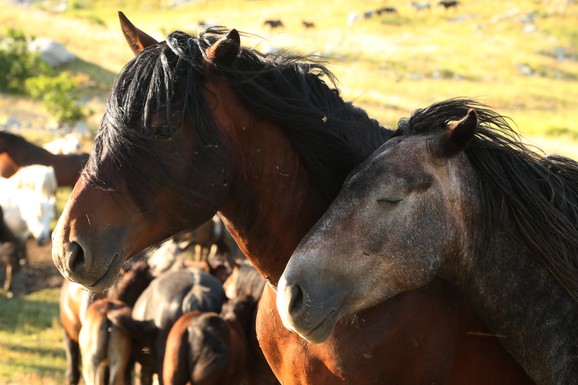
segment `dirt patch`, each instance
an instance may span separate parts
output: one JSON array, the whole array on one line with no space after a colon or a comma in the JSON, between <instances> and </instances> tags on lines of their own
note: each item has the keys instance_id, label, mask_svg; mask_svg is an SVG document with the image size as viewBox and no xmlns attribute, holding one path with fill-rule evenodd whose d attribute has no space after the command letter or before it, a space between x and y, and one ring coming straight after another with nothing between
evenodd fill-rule
<instances>
[{"instance_id":1,"label":"dirt patch","mask_svg":"<svg viewBox=\"0 0 578 385\"><path fill-rule=\"evenodd\" d=\"M50 243L42 246L37 245L35 240L29 239L26 244L28 257L27 262L14 276L13 290L15 295L23 295L47 288L57 288L61 286L63 278L55 266L52 260Z\"/></svg>"}]
</instances>

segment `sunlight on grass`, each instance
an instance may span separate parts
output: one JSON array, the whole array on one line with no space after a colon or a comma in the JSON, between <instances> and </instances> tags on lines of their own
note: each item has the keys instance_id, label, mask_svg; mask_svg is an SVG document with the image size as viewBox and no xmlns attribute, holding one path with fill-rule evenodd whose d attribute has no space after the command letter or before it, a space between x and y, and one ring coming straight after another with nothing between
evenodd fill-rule
<instances>
[{"instance_id":1,"label":"sunlight on grass","mask_svg":"<svg viewBox=\"0 0 578 385\"><path fill-rule=\"evenodd\" d=\"M17 297L10 299L0 296L0 356L2 360L0 367L0 376L3 384L41 384L46 385L61 384L64 379L65 356L63 347L62 330L58 320L58 303L59 289L47 289L22 297Z\"/></svg>"}]
</instances>

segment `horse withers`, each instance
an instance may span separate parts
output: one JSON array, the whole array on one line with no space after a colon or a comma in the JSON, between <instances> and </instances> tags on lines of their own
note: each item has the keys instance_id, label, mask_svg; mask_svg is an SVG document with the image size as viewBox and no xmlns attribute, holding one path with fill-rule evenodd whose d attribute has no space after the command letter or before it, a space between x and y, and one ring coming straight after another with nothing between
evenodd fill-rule
<instances>
[{"instance_id":1,"label":"horse withers","mask_svg":"<svg viewBox=\"0 0 578 385\"><path fill-rule=\"evenodd\" d=\"M487 337L501 342L537 384L578 384L578 162L558 156L546 157L527 148L511 129L506 119L485 106L467 99L450 99L417 111L408 119L402 120L393 139L386 143L349 177L342 190L327 212L302 241L287 265L278 288L277 304L284 324L311 342L319 343L325 340L339 321L383 301L423 286L440 277L452 284L488 325Z\"/></svg>"}]
</instances>

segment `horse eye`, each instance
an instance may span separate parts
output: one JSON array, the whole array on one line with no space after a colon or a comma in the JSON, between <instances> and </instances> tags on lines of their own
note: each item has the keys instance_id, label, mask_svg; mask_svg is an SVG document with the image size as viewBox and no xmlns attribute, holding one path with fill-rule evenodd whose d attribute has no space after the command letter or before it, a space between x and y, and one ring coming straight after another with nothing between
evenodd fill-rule
<instances>
[{"instance_id":1,"label":"horse eye","mask_svg":"<svg viewBox=\"0 0 578 385\"><path fill-rule=\"evenodd\" d=\"M381 198L377 200L378 203L383 204L395 205L403 200L403 198L399 197L387 197L385 198Z\"/></svg>"},{"instance_id":2,"label":"horse eye","mask_svg":"<svg viewBox=\"0 0 578 385\"><path fill-rule=\"evenodd\" d=\"M172 126L168 124L164 124L157 126L155 132L155 139L170 139L172 135L173 129L172 131Z\"/></svg>"}]
</instances>

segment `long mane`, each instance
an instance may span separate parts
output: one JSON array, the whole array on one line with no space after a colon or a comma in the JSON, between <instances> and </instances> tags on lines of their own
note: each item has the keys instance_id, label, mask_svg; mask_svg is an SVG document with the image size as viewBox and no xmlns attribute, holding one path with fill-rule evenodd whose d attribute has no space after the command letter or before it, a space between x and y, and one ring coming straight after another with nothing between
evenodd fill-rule
<instances>
[{"instance_id":1,"label":"long mane","mask_svg":"<svg viewBox=\"0 0 578 385\"><path fill-rule=\"evenodd\" d=\"M444 132L449 121L456 121L464 117L471 108L475 109L479 118L479 127L473 142L464 150L476 173L481 199L481 211L486 215L481 233L491 234L496 222L508 217L512 220L523 243L562 285L574 299L578 300L578 162L561 156L545 156L537 150L526 145L508 123L508 119L476 101L460 98L443 101L417 111L408 119L400 121L396 135L418 135Z\"/></svg>"},{"instance_id":2,"label":"long mane","mask_svg":"<svg viewBox=\"0 0 578 385\"><path fill-rule=\"evenodd\" d=\"M212 118L210 109L204 97L203 80L208 79L228 82L246 106L260 116L279 123L287 132L293 145L303 158L320 188L330 199L335 196L348 172L391 136L391 131L381 127L362 110L343 100L335 84L333 75L322 63L311 58L280 53L267 55L252 49L244 48L231 67L212 72L207 69L203 61L206 49L227 31L222 28L212 28L195 37L179 31L171 33L164 42L148 47L128 63L115 81L101 127L96 137L90 164L85 174L92 182L103 187L109 186L109 181L105 181L99 168L99 162L105 153L112 157L115 168L136 199L141 192L138 187L153 183L146 171L138 167L139 154L145 153L156 162L165 162L155 145L154 135L148 128L153 115L161 112L169 123L172 112L178 110L183 113L182 119L189 119L200 141L210 148L221 140Z\"/></svg>"}]
</instances>

